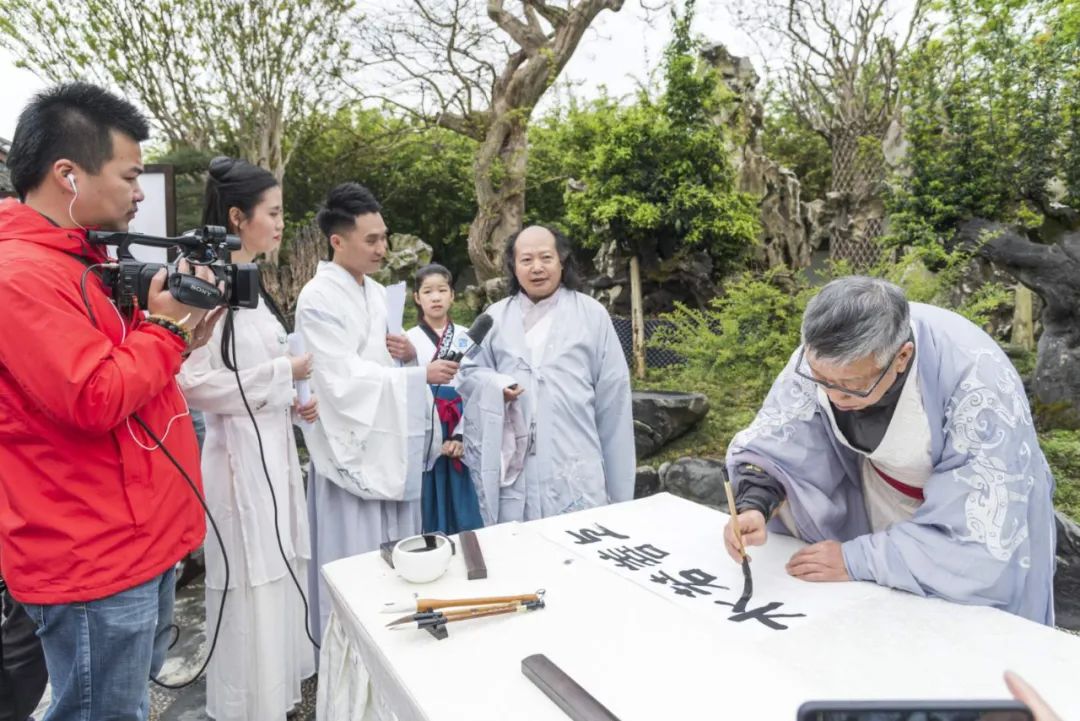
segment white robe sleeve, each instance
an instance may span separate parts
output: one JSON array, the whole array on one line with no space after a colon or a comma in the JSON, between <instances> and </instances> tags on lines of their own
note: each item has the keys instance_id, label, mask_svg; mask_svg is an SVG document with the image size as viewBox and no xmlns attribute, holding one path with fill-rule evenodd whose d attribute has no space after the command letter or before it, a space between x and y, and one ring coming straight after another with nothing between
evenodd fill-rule
<instances>
[{"instance_id":1,"label":"white robe sleeve","mask_svg":"<svg viewBox=\"0 0 1080 721\"><path fill-rule=\"evenodd\" d=\"M513 377L499 372L493 369L494 361L493 355L488 348L483 348L473 359L466 359L462 365L456 378L458 392L462 397L462 417L453 433L465 435L466 417L474 414L481 418L484 414L480 407L485 403L490 404L500 402L503 390L518 383ZM493 395L497 387L499 396ZM474 439L479 443L480 439Z\"/></svg>"},{"instance_id":2,"label":"white robe sleeve","mask_svg":"<svg viewBox=\"0 0 1080 721\"><path fill-rule=\"evenodd\" d=\"M469 470L477 493L481 514L487 526L498 522L500 490L508 473L503 460L503 444L507 426L511 419L508 406L503 400L503 390L517 382L514 377L496 371L494 355L488 344L484 344L476 355L463 363L457 377L458 390L463 400L462 430L465 453L463 460ZM519 434L521 458L528 443L527 429L515 429Z\"/></svg>"},{"instance_id":3,"label":"white robe sleeve","mask_svg":"<svg viewBox=\"0 0 1080 721\"><path fill-rule=\"evenodd\" d=\"M456 378L457 386L467 405L469 397L480 394L480 389L489 384L497 385L501 390L518 383L512 376L498 372L495 368L494 356L489 347L482 346L480 351L471 359L467 359L462 363Z\"/></svg>"},{"instance_id":4,"label":"white robe sleeve","mask_svg":"<svg viewBox=\"0 0 1080 721\"><path fill-rule=\"evenodd\" d=\"M324 435L333 469L318 469L348 491L363 498L400 501L419 499L425 441L430 430L432 398L426 383L426 367L398 368L363 358L358 352L360 338L358 329L347 327L341 316L329 309L334 308L333 299L323 297L316 304L300 303L297 312L297 327L303 335L307 350L315 355L314 369L311 381L313 392L320 400L316 433ZM368 343L385 343L382 335L368 339Z\"/></svg>"},{"instance_id":5,"label":"white robe sleeve","mask_svg":"<svg viewBox=\"0 0 1080 721\"><path fill-rule=\"evenodd\" d=\"M599 341L598 361L594 374L594 382L596 409L596 425L603 456L607 495L611 503L633 500L636 476L636 459L629 372L621 346L611 321L605 317L602 323L601 337Z\"/></svg>"},{"instance_id":6,"label":"white robe sleeve","mask_svg":"<svg viewBox=\"0 0 1080 721\"><path fill-rule=\"evenodd\" d=\"M221 336L215 336L215 340L193 352L181 367L178 380L190 406L201 411L222 415L248 415L243 398L238 390L236 374L224 366L220 355L219 342L214 342ZM249 368L239 369L239 376L244 395L252 411L256 413L267 408L289 408L295 397L293 386L291 365L288 357L278 357Z\"/></svg>"}]
</instances>

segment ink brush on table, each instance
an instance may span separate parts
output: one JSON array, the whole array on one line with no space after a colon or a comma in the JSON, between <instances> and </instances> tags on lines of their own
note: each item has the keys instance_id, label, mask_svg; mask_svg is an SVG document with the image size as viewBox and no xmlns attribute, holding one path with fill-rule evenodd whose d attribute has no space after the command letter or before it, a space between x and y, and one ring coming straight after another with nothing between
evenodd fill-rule
<instances>
[{"instance_id":1,"label":"ink brush on table","mask_svg":"<svg viewBox=\"0 0 1080 721\"><path fill-rule=\"evenodd\" d=\"M538 610L544 608L545 604L541 598L535 601L515 602L506 604L489 606L482 606L452 610L423 612L403 617L389 623L386 627L396 630L407 630L412 628L411 624L415 623L418 629L441 626L454 622L500 615Z\"/></svg>"},{"instance_id":2,"label":"ink brush on table","mask_svg":"<svg viewBox=\"0 0 1080 721\"><path fill-rule=\"evenodd\" d=\"M396 630L415 628L427 630L440 640L447 637L446 627L447 623L477 618L538 610L545 607L544 596L546 592L542 589L534 593L514 596L482 597L462 599L415 599L401 603L386 603L381 610L384 613L407 611L415 611L388 623L386 627Z\"/></svg>"},{"instance_id":3,"label":"ink brush on table","mask_svg":"<svg viewBox=\"0 0 1080 721\"><path fill-rule=\"evenodd\" d=\"M510 596L484 597L478 597L462 599L424 599L414 598L400 602L386 602L379 611L383 613L427 612L452 607L478 606L523 602L539 601L545 593L541 590L534 593Z\"/></svg>"},{"instance_id":4,"label":"ink brush on table","mask_svg":"<svg viewBox=\"0 0 1080 721\"><path fill-rule=\"evenodd\" d=\"M743 592L735 606L736 609L744 609L753 594L753 584L750 566L750 560L746 552L741 533L732 486L725 470L723 476L725 489L727 497L729 513L732 519L733 530L737 541L742 561L741 563L744 579Z\"/></svg>"}]
</instances>

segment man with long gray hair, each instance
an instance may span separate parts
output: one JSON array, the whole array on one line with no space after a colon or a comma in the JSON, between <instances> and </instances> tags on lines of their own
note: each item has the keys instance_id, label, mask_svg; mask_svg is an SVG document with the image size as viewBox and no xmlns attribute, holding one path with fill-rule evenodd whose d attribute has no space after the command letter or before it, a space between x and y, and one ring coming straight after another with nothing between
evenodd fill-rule
<instances>
[{"instance_id":1,"label":"man with long gray hair","mask_svg":"<svg viewBox=\"0 0 1080 721\"><path fill-rule=\"evenodd\" d=\"M735 436L727 452L727 468L736 487L737 516L724 531L727 551L739 561L733 526L737 522L747 546L765 543L766 527L791 533L811 544L790 558L788 573L808 581L865 581L961 603L992 606L1046 624L1053 624L1054 521L1052 506L1053 477L1038 444L1022 382L1004 353L989 336L963 317L941 308L908 302L901 288L883 280L852 275L830 282L808 305L802 322L802 343L777 379L752 425Z\"/></svg>"}]
</instances>

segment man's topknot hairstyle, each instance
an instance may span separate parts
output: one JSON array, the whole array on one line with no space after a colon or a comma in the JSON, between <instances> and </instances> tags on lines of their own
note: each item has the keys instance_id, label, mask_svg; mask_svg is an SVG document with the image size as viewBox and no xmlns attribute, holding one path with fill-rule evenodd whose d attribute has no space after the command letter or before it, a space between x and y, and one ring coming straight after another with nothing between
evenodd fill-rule
<instances>
[{"instance_id":1,"label":"man's topknot hairstyle","mask_svg":"<svg viewBox=\"0 0 1080 721\"><path fill-rule=\"evenodd\" d=\"M355 182L347 182L337 186L330 190L323 205L317 213L316 222L327 240L330 255L333 259L334 250L329 240L331 235L345 232L354 227L356 217L381 211L381 206L371 192L364 186Z\"/></svg>"}]
</instances>

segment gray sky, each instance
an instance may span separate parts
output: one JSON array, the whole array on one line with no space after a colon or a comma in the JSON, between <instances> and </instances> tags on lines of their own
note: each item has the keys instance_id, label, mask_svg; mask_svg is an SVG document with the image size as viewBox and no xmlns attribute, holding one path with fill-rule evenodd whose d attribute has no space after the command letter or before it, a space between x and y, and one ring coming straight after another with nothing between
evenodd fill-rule
<instances>
[{"instance_id":1,"label":"gray sky","mask_svg":"<svg viewBox=\"0 0 1080 721\"><path fill-rule=\"evenodd\" d=\"M606 86L613 95L620 96L634 91L639 81L646 80L650 71L657 67L664 47L670 38L670 23L667 13L657 13L650 23L638 0L628 0L620 13L603 12L586 35L561 77L560 82L568 80L575 84L575 93L580 97L593 97L601 86ZM0 86L3 90L3 101L0 105L0 137L11 140L19 112L32 95L46 85L29 71L16 68L11 53L0 48ZM693 29L711 41L724 42L734 54L756 57L757 52L749 38L735 28L720 0L702 1ZM761 74L760 61L755 61Z\"/></svg>"},{"instance_id":2,"label":"gray sky","mask_svg":"<svg viewBox=\"0 0 1080 721\"><path fill-rule=\"evenodd\" d=\"M3 90L3 102L0 102L0 137L10 140L13 134L19 112L35 91L44 85L30 72L16 68L11 55L7 50L0 48L0 86Z\"/></svg>"}]
</instances>

